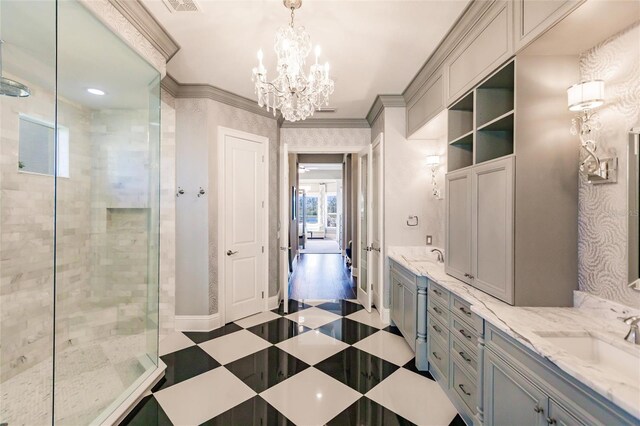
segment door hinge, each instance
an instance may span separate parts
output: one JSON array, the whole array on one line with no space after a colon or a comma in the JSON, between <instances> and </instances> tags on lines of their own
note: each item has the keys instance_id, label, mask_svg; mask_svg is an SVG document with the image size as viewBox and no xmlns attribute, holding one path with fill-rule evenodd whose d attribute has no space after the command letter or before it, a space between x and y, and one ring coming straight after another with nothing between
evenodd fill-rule
<instances>
[{"instance_id":1,"label":"door hinge","mask_svg":"<svg viewBox=\"0 0 640 426\"><path fill-rule=\"evenodd\" d=\"M264 291L261 292L262 296L262 299L264 299L265 295L264 296Z\"/></svg>"},{"instance_id":2,"label":"door hinge","mask_svg":"<svg viewBox=\"0 0 640 426\"><path fill-rule=\"evenodd\" d=\"M265 206L265 202L263 200L262 202L262 208L266 207Z\"/></svg>"},{"instance_id":3,"label":"door hinge","mask_svg":"<svg viewBox=\"0 0 640 426\"><path fill-rule=\"evenodd\" d=\"M264 253L264 246L261 247L262 253Z\"/></svg>"},{"instance_id":4,"label":"door hinge","mask_svg":"<svg viewBox=\"0 0 640 426\"><path fill-rule=\"evenodd\" d=\"M265 157L266 156L262 155L262 160L263 164L265 161Z\"/></svg>"}]
</instances>

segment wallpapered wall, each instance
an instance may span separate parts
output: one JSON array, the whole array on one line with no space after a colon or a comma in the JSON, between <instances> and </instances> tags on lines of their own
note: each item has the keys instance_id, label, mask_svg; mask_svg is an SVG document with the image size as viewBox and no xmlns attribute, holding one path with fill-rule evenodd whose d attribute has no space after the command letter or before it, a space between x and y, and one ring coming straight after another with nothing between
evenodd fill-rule
<instances>
[{"instance_id":1,"label":"wallpapered wall","mask_svg":"<svg viewBox=\"0 0 640 426\"><path fill-rule=\"evenodd\" d=\"M618 184L590 185L581 179L579 190L579 289L589 293L635 307L640 307L640 294L627 287L627 268L626 253L627 237L626 172L628 131L640 123L640 24L636 24L580 55L580 73L583 80L597 78L605 80L606 103L598 109L602 124L599 152L619 156Z\"/></svg>"},{"instance_id":2,"label":"wallpapered wall","mask_svg":"<svg viewBox=\"0 0 640 426\"><path fill-rule=\"evenodd\" d=\"M289 150L293 147L316 147L320 148L342 146L365 146L369 144L371 140L371 130L366 128L283 128L280 131L281 142L288 144Z\"/></svg>"}]
</instances>

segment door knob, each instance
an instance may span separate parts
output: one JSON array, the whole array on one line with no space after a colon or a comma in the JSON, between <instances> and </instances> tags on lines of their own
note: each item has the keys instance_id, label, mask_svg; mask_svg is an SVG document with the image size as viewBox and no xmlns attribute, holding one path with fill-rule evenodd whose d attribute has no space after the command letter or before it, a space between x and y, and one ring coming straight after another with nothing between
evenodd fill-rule
<instances>
[{"instance_id":1,"label":"door knob","mask_svg":"<svg viewBox=\"0 0 640 426\"><path fill-rule=\"evenodd\" d=\"M226 256L231 256L238 253L238 251L227 250L226 254L228 255Z\"/></svg>"}]
</instances>

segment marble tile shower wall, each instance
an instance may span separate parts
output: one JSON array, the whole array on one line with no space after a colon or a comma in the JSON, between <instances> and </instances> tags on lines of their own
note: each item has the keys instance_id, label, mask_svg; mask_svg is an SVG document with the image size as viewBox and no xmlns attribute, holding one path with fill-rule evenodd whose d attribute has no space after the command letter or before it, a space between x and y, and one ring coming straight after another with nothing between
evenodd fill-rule
<instances>
[{"instance_id":1,"label":"marble tile shower wall","mask_svg":"<svg viewBox=\"0 0 640 426\"><path fill-rule=\"evenodd\" d=\"M640 37L640 24L636 24L580 55L580 73L583 80L598 78L606 81L605 104L598 111L603 127L599 138L602 152L619 157L618 183L609 185L591 185L581 180L579 190L579 289L586 292L636 308L640 308L640 294L627 287L626 245L627 241L626 212L626 146L628 139L628 132L632 127L640 125L640 52L638 41Z\"/></svg>"},{"instance_id":2,"label":"marble tile shower wall","mask_svg":"<svg viewBox=\"0 0 640 426\"><path fill-rule=\"evenodd\" d=\"M2 139L0 150L0 188L2 199L0 206L0 295L2 302L0 313L0 334L2 338L0 349L0 381L4 381L50 357L52 348L53 285L53 231L54 183L52 177L18 172L19 113L49 122L53 121L53 94L33 85L33 96L27 99L3 99L0 111ZM59 106L60 124L68 127L74 141L70 146L70 178L59 180L60 194L69 201L61 204L60 213L59 236L61 243L74 248L61 251L56 260L61 279L65 282L65 292L60 294L58 300L61 305L74 306L86 295L83 286L89 275L87 248L90 240L89 230L90 214L88 193L90 189L90 157L88 111L61 99ZM69 343L69 321L61 321L56 325L62 348Z\"/></svg>"}]
</instances>

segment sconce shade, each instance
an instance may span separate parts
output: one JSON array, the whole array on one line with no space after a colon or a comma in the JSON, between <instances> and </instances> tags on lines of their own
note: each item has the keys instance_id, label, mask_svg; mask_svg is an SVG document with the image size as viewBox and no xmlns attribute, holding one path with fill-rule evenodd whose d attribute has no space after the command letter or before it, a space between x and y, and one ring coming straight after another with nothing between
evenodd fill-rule
<instances>
[{"instance_id":1,"label":"sconce shade","mask_svg":"<svg viewBox=\"0 0 640 426\"><path fill-rule=\"evenodd\" d=\"M439 165L440 163L440 156L436 155L430 155L432 156L427 156L427 165Z\"/></svg>"},{"instance_id":2,"label":"sconce shade","mask_svg":"<svg viewBox=\"0 0 640 426\"><path fill-rule=\"evenodd\" d=\"M582 111L588 109L593 109L601 106L604 102L604 80L592 80L590 81L586 81L573 85L567 89L568 105L569 110L574 111Z\"/></svg>"}]
</instances>

